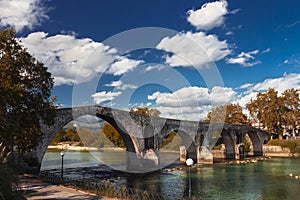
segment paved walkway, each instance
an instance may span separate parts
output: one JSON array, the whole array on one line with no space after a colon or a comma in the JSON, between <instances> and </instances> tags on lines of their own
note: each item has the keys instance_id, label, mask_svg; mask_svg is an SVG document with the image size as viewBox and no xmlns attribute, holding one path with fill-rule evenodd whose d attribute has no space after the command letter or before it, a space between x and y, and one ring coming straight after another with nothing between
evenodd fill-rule
<instances>
[{"instance_id":1,"label":"paved walkway","mask_svg":"<svg viewBox=\"0 0 300 200\"><path fill-rule=\"evenodd\" d=\"M108 200L114 200L111 198L103 197L99 197L93 194L89 194L85 192L71 188L62 186L63 185L55 185L43 182L40 180L25 175L20 177L19 182L20 185L22 189L25 193L25 197L29 200L74 200Z\"/></svg>"}]
</instances>

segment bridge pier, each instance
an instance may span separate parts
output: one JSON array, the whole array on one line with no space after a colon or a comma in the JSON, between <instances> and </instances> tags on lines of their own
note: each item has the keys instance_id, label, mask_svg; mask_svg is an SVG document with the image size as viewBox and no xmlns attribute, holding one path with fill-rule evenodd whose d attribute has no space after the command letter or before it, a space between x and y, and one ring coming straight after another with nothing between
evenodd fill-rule
<instances>
[{"instance_id":1,"label":"bridge pier","mask_svg":"<svg viewBox=\"0 0 300 200\"><path fill-rule=\"evenodd\" d=\"M160 162L159 151L153 150L151 149L144 152L136 153L126 151L126 171L132 173L145 173L153 171L156 171L160 169Z\"/></svg>"},{"instance_id":2,"label":"bridge pier","mask_svg":"<svg viewBox=\"0 0 300 200\"><path fill-rule=\"evenodd\" d=\"M213 164L213 155L210 150L206 147L204 146L199 146L201 147L197 147L197 163L202 164Z\"/></svg>"},{"instance_id":3,"label":"bridge pier","mask_svg":"<svg viewBox=\"0 0 300 200\"><path fill-rule=\"evenodd\" d=\"M187 150L185 146L180 146L180 160L181 162L185 162L187 158L192 158L196 164L213 164L213 155L209 149L207 147L203 146L197 146L191 145Z\"/></svg>"}]
</instances>

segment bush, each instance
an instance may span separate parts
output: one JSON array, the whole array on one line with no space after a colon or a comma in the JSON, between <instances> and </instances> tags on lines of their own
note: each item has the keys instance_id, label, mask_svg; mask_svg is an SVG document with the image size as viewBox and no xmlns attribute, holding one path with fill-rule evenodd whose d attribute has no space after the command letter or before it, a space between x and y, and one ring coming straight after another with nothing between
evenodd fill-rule
<instances>
[{"instance_id":1,"label":"bush","mask_svg":"<svg viewBox=\"0 0 300 200\"><path fill-rule=\"evenodd\" d=\"M8 166L1 163L0 164L0 200L8 200L15 199L13 200L25 199L22 195L21 191L18 188L17 180L16 176L13 172Z\"/></svg>"}]
</instances>

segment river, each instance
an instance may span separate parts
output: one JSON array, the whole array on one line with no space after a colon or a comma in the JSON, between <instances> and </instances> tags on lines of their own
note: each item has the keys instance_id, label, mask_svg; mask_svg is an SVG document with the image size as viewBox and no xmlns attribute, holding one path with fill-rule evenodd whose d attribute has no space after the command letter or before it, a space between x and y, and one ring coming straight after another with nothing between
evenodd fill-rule
<instances>
[{"instance_id":1,"label":"river","mask_svg":"<svg viewBox=\"0 0 300 200\"><path fill-rule=\"evenodd\" d=\"M194 199L260 199L267 200L300 199L300 158L273 158L267 160L251 163L238 165L236 164L225 164L203 165L191 169L191 193ZM144 175L135 175L137 174L123 176L119 174L116 183L121 184L125 184L129 187L157 193L167 199L179 199L186 198L189 193L189 182L188 169L185 165L181 168L173 171L168 171L164 170ZM104 151L94 152L92 156L89 152L77 152L65 152L64 161L64 167L67 175L88 177L97 179L96 175L90 172L103 168L104 164L115 168L122 167L125 162L125 152ZM61 165L61 158L59 152L55 151L48 151L45 155L42 165L42 170L60 169ZM176 158L179 155L172 153L163 153L161 156L163 160ZM78 169L72 171L72 168ZM298 180L295 176L299 176Z\"/></svg>"}]
</instances>

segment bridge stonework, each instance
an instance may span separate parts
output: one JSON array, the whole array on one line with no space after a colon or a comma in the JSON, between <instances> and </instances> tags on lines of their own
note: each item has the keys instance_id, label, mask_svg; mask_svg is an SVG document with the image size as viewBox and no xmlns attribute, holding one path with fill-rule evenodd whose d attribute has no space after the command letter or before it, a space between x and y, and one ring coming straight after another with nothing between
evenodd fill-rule
<instances>
[{"instance_id":1,"label":"bridge stonework","mask_svg":"<svg viewBox=\"0 0 300 200\"><path fill-rule=\"evenodd\" d=\"M38 145L30 153L31 158L36 159L36 166L33 166L34 170L27 170L31 173L39 173L43 158L49 144L60 129L73 120L81 116L88 115L96 116L111 124L120 134L124 141L126 146L126 166L128 172L148 172L160 169L160 160L159 153L163 139L173 131L177 133L182 139L184 147L179 148L182 155L180 158L183 162L188 157L192 158L195 163L212 163L213 161L211 150L220 136L222 137L225 145L225 149L226 158L236 158L238 153L236 150L237 145L241 143L247 133L251 139L253 144L254 155L258 156L263 155L262 145L270 139L270 135L266 132L250 126L224 124L216 123L210 123L151 117L105 107L97 106L87 106L83 107L78 107L58 109L56 114L55 123L49 127L41 122L41 126L43 134Z\"/></svg>"}]
</instances>

